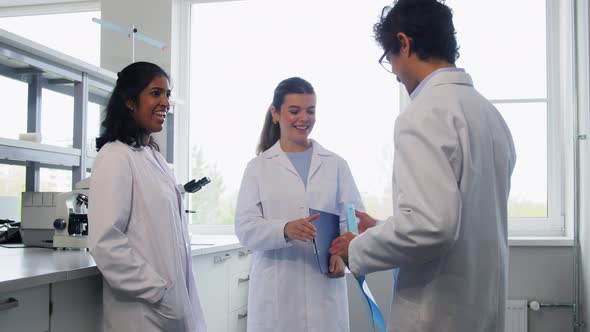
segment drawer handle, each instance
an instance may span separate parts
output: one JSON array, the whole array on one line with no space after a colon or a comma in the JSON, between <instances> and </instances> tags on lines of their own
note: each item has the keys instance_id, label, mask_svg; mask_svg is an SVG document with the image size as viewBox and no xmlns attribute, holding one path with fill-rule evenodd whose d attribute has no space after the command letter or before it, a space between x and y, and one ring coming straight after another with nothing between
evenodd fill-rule
<instances>
[{"instance_id":1,"label":"drawer handle","mask_svg":"<svg viewBox=\"0 0 590 332\"><path fill-rule=\"evenodd\" d=\"M16 299L11 297L1 303L0 304L0 311L6 310L20 306L19 305L19 301Z\"/></svg>"},{"instance_id":2,"label":"drawer handle","mask_svg":"<svg viewBox=\"0 0 590 332\"><path fill-rule=\"evenodd\" d=\"M223 256L214 256L214 263L221 263L231 258L231 256L230 254L226 254Z\"/></svg>"},{"instance_id":3,"label":"drawer handle","mask_svg":"<svg viewBox=\"0 0 590 332\"><path fill-rule=\"evenodd\" d=\"M243 319L247 317L247 311L246 313L240 314L238 314L238 319Z\"/></svg>"},{"instance_id":4,"label":"drawer handle","mask_svg":"<svg viewBox=\"0 0 590 332\"><path fill-rule=\"evenodd\" d=\"M251 250L248 250L244 251L239 251L238 254L239 257L243 257L251 254L252 252Z\"/></svg>"},{"instance_id":5,"label":"drawer handle","mask_svg":"<svg viewBox=\"0 0 590 332\"><path fill-rule=\"evenodd\" d=\"M250 280L250 276L249 275L245 278L238 278L238 284L242 283L247 282Z\"/></svg>"}]
</instances>

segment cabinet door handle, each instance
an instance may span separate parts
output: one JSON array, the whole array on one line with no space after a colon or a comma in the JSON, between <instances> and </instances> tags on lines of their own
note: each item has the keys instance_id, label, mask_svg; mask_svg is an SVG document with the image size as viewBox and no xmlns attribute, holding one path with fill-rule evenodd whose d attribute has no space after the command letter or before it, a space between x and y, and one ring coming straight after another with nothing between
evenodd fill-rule
<instances>
[{"instance_id":1,"label":"cabinet door handle","mask_svg":"<svg viewBox=\"0 0 590 332\"><path fill-rule=\"evenodd\" d=\"M246 313L240 314L238 314L238 319L243 319L247 317L247 311Z\"/></svg>"},{"instance_id":2,"label":"cabinet door handle","mask_svg":"<svg viewBox=\"0 0 590 332\"><path fill-rule=\"evenodd\" d=\"M245 278L238 278L238 284L242 283L247 282L250 280L250 276L249 275Z\"/></svg>"},{"instance_id":3,"label":"cabinet door handle","mask_svg":"<svg viewBox=\"0 0 590 332\"><path fill-rule=\"evenodd\" d=\"M231 253L230 255L229 253L222 256L214 256L214 263L221 263L231 258Z\"/></svg>"},{"instance_id":4,"label":"cabinet door handle","mask_svg":"<svg viewBox=\"0 0 590 332\"><path fill-rule=\"evenodd\" d=\"M251 254L252 252L251 250L241 251L241 249L238 253L239 258L240 257L243 257Z\"/></svg>"},{"instance_id":5,"label":"cabinet door handle","mask_svg":"<svg viewBox=\"0 0 590 332\"><path fill-rule=\"evenodd\" d=\"M19 301L16 299L11 297L1 302L0 305L0 311L6 310L20 306L19 305Z\"/></svg>"}]
</instances>

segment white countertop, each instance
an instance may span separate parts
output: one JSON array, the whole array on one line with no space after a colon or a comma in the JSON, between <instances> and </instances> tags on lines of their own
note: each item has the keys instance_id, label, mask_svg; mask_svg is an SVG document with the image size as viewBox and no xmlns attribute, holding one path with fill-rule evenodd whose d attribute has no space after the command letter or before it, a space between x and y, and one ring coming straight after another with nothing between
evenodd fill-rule
<instances>
[{"instance_id":1,"label":"white countertop","mask_svg":"<svg viewBox=\"0 0 590 332\"><path fill-rule=\"evenodd\" d=\"M0 247L0 289L0 293L84 277L99 274L98 270L92 257L87 250L57 250L38 248L6 248ZM240 244L235 235L204 235L192 237L192 255L194 256L241 248Z\"/></svg>"},{"instance_id":2,"label":"white countertop","mask_svg":"<svg viewBox=\"0 0 590 332\"><path fill-rule=\"evenodd\" d=\"M238 249L243 247L239 242L235 235L195 235L191 237L192 254L193 256L200 255L229 250Z\"/></svg>"},{"instance_id":3,"label":"white countertop","mask_svg":"<svg viewBox=\"0 0 590 332\"><path fill-rule=\"evenodd\" d=\"M60 281L98 274L98 270L95 265L94 261L88 251L74 250L57 250L37 248L0 248L0 262L3 267L0 273L0 293L19 289L28 288Z\"/></svg>"}]
</instances>

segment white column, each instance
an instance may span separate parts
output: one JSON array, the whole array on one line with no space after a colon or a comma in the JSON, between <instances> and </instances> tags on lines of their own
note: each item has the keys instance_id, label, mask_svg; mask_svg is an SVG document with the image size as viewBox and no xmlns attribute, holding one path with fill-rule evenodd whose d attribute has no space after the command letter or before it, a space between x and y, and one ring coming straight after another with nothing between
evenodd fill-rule
<instances>
[{"instance_id":1,"label":"white column","mask_svg":"<svg viewBox=\"0 0 590 332\"><path fill-rule=\"evenodd\" d=\"M172 33L172 23L173 0L101 0L101 19L131 30L134 25L140 33L168 45L164 50L139 40L135 40L135 61L146 61L154 63L160 66L171 75L172 61L171 55ZM126 35L103 27L101 31L101 67L117 73L132 62L132 39ZM162 154L166 156L167 139L166 128L161 132L154 135L160 147Z\"/></svg>"}]
</instances>

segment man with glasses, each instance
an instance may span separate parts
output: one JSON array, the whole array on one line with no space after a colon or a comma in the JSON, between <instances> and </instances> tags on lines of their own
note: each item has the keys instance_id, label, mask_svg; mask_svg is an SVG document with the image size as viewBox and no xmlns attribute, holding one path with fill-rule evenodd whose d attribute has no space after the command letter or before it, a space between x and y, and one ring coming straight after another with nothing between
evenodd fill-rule
<instances>
[{"instance_id":1,"label":"man with glasses","mask_svg":"<svg viewBox=\"0 0 590 332\"><path fill-rule=\"evenodd\" d=\"M406 111L397 118L394 133L394 215L379 223L366 213L358 212L360 236L348 232L333 242L331 252L344 258L353 274L358 276L377 271L400 268L394 296L388 331L451 331L455 332L504 331L504 315L508 276L507 207L511 176L516 160L515 150L509 129L499 113L492 104L476 91L468 74L454 65L459 52L450 8L435 0L399 0L391 7L384 8L381 19L374 27L375 37L385 51L379 62L405 86L411 99Z\"/></svg>"}]
</instances>

